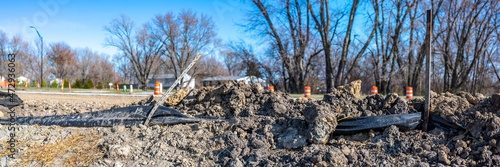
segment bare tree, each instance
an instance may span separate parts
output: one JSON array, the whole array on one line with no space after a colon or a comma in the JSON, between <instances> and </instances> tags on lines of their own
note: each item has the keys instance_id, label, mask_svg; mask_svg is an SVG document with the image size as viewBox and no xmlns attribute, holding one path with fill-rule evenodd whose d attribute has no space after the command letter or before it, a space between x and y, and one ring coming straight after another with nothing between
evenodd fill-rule
<instances>
[{"instance_id":1,"label":"bare tree","mask_svg":"<svg viewBox=\"0 0 500 167\"><path fill-rule=\"evenodd\" d=\"M215 26L212 20L209 16L202 14L198 16L196 13L190 10L183 10L179 15L175 15L169 12L164 15L157 15L153 20L151 25L152 31L152 36L157 42L162 44L162 48L163 54L162 58L167 69L173 71L174 76L177 78L195 57L199 53L211 50L210 46L214 46L219 41L216 39Z\"/></svg>"},{"instance_id":2,"label":"bare tree","mask_svg":"<svg viewBox=\"0 0 500 167\"><path fill-rule=\"evenodd\" d=\"M162 45L160 41L154 40L150 34L151 27L148 24L144 25L142 29L138 31L134 31L134 22L130 20L130 18L122 14L121 17L115 19L104 29L112 35L106 40L106 44L118 48L122 52L122 56L131 62L132 68L138 81L141 82L143 91L147 89L147 85L152 75L157 71L158 66L154 66L155 62L158 62L161 54Z\"/></svg>"},{"instance_id":3,"label":"bare tree","mask_svg":"<svg viewBox=\"0 0 500 167\"><path fill-rule=\"evenodd\" d=\"M254 76L261 77L260 67L261 63L259 59L255 53L251 45L247 45L243 40L239 42L230 42L226 48L228 49L223 52L224 60L232 64L226 64L226 67L232 71L232 74L237 75Z\"/></svg>"},{"instance_id":4,"label":"bare tree","mask_svg":"<svg viewBox=\"0 0 500 167\"><path fill-rule=\"evenodd\" d=\"M342 13L338 13L330 17L330 9L327 0L321 0L319 10L319 18L317 17L312 8L312 5L309 0L308 1L308 8L311 15L316 24L315 28L317 29L320 35L325 54L326 76L326 82L327 92L331 91L333 87L333 68L331 64L332 49L332 41L337 33L337 28L341 19L344 15ZM342 49L341 58L337 67L337 73L335 79L335 85L338 86L340 85L342 80L346 82L349 80L349 77L357 65L358 62L365 51L368 47L375 33L376 27L375 25L373 29L368 38L359 52L357 53L345 75L343 74L345 69L347 65L348 55L348 51L350 46L351 40L350 38L355 15L360 0L354 0L352 6L351 11L349 15L349 18L346 35L344 38L344 41L342 45ZM378 24L378 2L374 1L375 20L373 24ZM333 23L333 27L329 26ZM336 19L335 21L332 19Z\"/></svg>"},{"instance_id":5,"label":"bare tree","mask_svg":"<svg viewBox=\"0 0 500 167\"><path fill-rule=\"evenodd\" d=\"M194 78L196 78L196 85L202 85L201 80L205 78L212 77L220 76L224 76L228 75L228 72L224 67L223 63L213 57L203 57L205 58L198 60L200 61L194 65L198 67L195 69L199 71L195 72Z\"/></svg>"},{"instance_id":6,"label":"bare tree","mask_svg":"<svg viewBox=\"0 0 500 167\"><path fill-rule=\"evenodd\" d=\"M439 37L441 42L444 47L438 49L442 54L445 71L444 72L444 89L447 90L456 91L462 89L469 80L469 75L478 61L486 52L490 43L490 38L492 35L499 27L491 23L493 20L494 16L498 14L498 1L477 1L473 2L468 0L462 2L454 1L449 1L446 7L445 13L442 20L443 27Z\"/></svg>"},{"instance_id":7,"label":"bare tree","mask_svg":"<svg viewBox=\"0 0 500 167\"><path fill-rule=\"evenodd\" d=\"M7 66L8 62L6 61L7 59L8 51L8 47L10 44L10 42L6 33L0 30L0 66L1 64L0 72L0 76L6 76L8 71L7 71L8 69L4 67L9 67Z\"/></svg>"},{"instance_id":8,"label":"bare tree","mask_svg":"<svg viewBox=\"0 0 500 167\"><path fill-rule=\"evenodd\" d=\"M308 11L310 12L311 16L316 24L315 28L320 35L325 59L325 75L326 89L327 93L331 92L334 85L333 82L333 78L332 55L331 49L332 45L332 41L337 32L337 28L343 15L341 12L331 16L330 11L328 0L320 0L319 19L313 10L310 0L307 1L308 7ZM335 19L337 20L333 21L334 17Z\"/></svg>"},{"instance_id":9,"label":"bare tree","mask_svg":"<svg viewBox=\"0 0 500 167\"><path fill-rule=\"evenodd\" d=\"M63 42L57 42L59 43L54 43L50 45L50 48L47 54L47 55L49 62L48 62L52 68L52 75L57 78L65 79L73 75L76 69L75 67L76 65L76 52L67 44Z\"/></svg>"},{"instance_id":10,"label":"bare tree","mask_svg":"<svg viewBox=\"0 0 500 167\"><path fill-rule=\"evenodd\" d=\"M289 91L292 93L302 93L306 77L310 71L306 66L319 52L310 54L306 54L306 51L309 46L311 37L310 24L310 16L306 4L302 4L297 0L293 1L287 0L282 3L276 3L284 6L274 6L268 2L266 3L259 0L251 0L257 9L257 11L249 14L248 21L248 30L252 31L267 38L272 40L272 49L276 51L282 64L282 72L283 82L287 83Z\"/></svg>"}]
</instances>

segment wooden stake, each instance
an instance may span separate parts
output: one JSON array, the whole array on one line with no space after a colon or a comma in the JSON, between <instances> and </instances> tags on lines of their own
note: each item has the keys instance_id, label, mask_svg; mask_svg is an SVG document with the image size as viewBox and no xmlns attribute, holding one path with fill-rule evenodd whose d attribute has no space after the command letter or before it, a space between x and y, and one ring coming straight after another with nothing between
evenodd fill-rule
<instances>
[{"instance_id":1,"label":"wooden stake","mask_svg":"<svg viewBox=\"0 0 500 167\"><path fill-rule=\"evenodd\" d=\"M432 51L431 50L432 46L431 41L432 43L432 12L431 10L427 10L427 33L426 33L428 41L427 40L428 46L428 53L426 59L426 78L425 87L426 85L425 94L425 109L423 115L423 131L427 131L428 129L429 116L430 108L430 100L431 80L431 65L432 54L431 56Z\"/></svg>"}]
</instances>

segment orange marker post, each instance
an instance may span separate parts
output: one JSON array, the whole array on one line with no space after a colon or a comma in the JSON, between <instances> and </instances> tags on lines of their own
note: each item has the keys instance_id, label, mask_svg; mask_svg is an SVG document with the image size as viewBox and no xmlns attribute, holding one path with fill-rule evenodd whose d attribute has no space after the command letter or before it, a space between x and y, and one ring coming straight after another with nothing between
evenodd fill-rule
<instances>
[{"instance_id":1,"label":"orange marker post","mask_svg":"<svg viewBox=\"0 0 500 167\"><path fill-rule=\"evenodd\" d=\"M117 82L116 85L117 93L120 93L119 88L119 86Z\"/></svg>"},{"instance_id":2,"label":"orange marker post","mask_svg":"<svg viewBox=\"0 0 500 167\"><path fill-rule=\"evenodd\" d=\"M40 89L40 85L38 81L37 84L38 89Z\"/></svg>"},{"instance_id":3,"label":"orange marker post","mask_svg":"<svg viewBox=\"0 0 500 167\"><path fill-rule=\"evenodd\" d=\"M374 85L371 89L371 95L375 95L378 94L378 88L375 86Z\"/></svg>"},{"instance_id":4,"label":"orange marker post","mask_svg":"<svg viewBox=\"0 0 500 167\"><path fill-rule=\"evenodd\" d=\"M411 87L407 87L406 92L406 98L409 99L413 98L413 88Z\"/></svg>"},{"instance_id":5,"label":"orange marker post","mask_svg":"<svg viewBox=\"0 0 500 167\"><path fill-rule=\"evenodd\" d=\"M62 80L61 91L62 94L63 92L64 84L64 80Z\"/></svg>"},{"instance_id":6,"label":"orange marker post","mask_svg":"<svg viewBox=\"0 0 500 167\"><path fill-rule=\"evenodd\" d=\"M26 81L24 89L27 90L27 83Z\"/></svg>"},{"instance_id":7,"label":"orange marker post","mask_svg":"<svg viewBox=\"0 0 500 167\"><path fill-rule=\"evenodd\" d=\"M160 87L160 83L158 80L155 84L154 91L154 95L156 95L161 96L162 92L161 94Z\"/></svg>"},{"instance_id":8,"label":"orange marker post","mask_svg":"<svg viewBox=\"0 0 500 167\"><path fill-rule=\"evenodd\" d=\"M310 98L311 96L311 87L307 86L306 85L304 94L306 98Z\"/></svg>"},{"instance_id":9,"label":"orange marker post","mask_svg":"<svg viewBox=\"0 0 500 167\"><path fill-rule=\"evenodd\" d=\"M69 91L71 91L71 83L69 83Z\"/></svg>"},{"instance_id":10,"label":"orange marker post","mask_svg":"<svg viewBox=\"0 0 500 167\"><path fill-rule=\"evenodd\" d=\"M268 89L272 91L270 92L274 92L274 86L269 86Z\"/></svg>"}]
</instances>

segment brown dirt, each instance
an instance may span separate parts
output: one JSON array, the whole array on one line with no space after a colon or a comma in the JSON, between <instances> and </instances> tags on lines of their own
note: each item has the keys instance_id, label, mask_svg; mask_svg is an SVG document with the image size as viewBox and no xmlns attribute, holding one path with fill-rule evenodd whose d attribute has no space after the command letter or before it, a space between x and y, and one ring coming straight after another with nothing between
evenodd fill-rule
<instances>
[{"instance_id":1,"label":"brown dirt","mask_svg":"<svg viewBox=\"0 0 500 167\"><path fill-rule=\"evenodd\" d=\"M394 125L379 131L374 130L352 135L332 135L339 119L349 116L366 116L417 112L422 111L423 100L418 98L406 101L393 94L387 96L377 95L360 99L351 91L335 90L321 100L311 99L293 99L286 93L265 91L259 84L249 85L241 83L229 83L218 88L207 88L200 90L193 90L187 98L175 107L186 115L200 117L219 117L223 119L192 124L182 124L170 126L141 126L129 128L118 126L110 128L63 128L55 126L20 126L20 152L10 166L26 162L19 160L31 146L52 145L62 138L81 131L101 137L94 143L101 149L92 151L101 152L103 156L91 162L95 166L441 166L445 165L462 166L500 166L500 106L494 103L500 100L500 94L485 98L480 95L454 94L434 94L432 103L435 112L467 128L467 133L457 133L435 128L426 133L419 130L401 131ZM56 106L43 109L38 115L56 110L56 113L72 113L79 109L88 110L87 106L78 104L86 104L93 108L105 108L113 105L124 106L133 104L118 100L113 103L107 103L109 99L105 97L106 102L80 100L84 102L62 101L52 101L43 103L44 99L26 100L29 105L13 108L20 113L27 113L39 106L52 105ZM64 164L64 159L78 150L57 158L52 165ZM28 165L40 164L43 160L33 158ZM6 126L0 126L0 133L7 133ZM6 144L0 144L0 150L5 150ZM62 105L74 105L66 110ZM6 141L5 137L1 136L0 141Z\"/></svg>"}]
</instances>

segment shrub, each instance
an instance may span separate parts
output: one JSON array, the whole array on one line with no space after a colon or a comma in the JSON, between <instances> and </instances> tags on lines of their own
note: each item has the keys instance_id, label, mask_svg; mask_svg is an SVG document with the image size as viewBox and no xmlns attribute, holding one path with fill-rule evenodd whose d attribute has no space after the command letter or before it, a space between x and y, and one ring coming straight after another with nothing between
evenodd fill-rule
<instances>
[{"instance_id":1,"label":"shrub","mask_svg":"<svg viewBox=\"0 0 500 167\"><path fill-rule=\"evenodd\" d=\"M51 83L50 88L56 88L60 85L55 81Z\"/></svg>"},{"instance_id":2,"label":"shrub","mask_svg":"<svg viewBox=\"0 0 500 167\"><path fill-rule=\"evenodd\" d=\"M82 88L82 85L80 80L79 79L75 79L77 80L73 83L72 88Z\"/></svg>"},{"instance_id":3,"label":"shrub","mask_svg":"<svg viewBox=\"0 0 500 167\"><path fill-rule=\"evenodd\" d=\"M101 82L98 82L97 89L103 89L103 84L102 86Z\"/></svg>"},{"instance_id":4,"label":"shrub","mask_svg":"<svg viewBox=\"0 0 500 167\"><path fill-rule=\"evenodd\" d=\"M85 89L90 89L94 88L94 85L92 81L91 80L90 78L89 80L87 80L84 86Z\"/></svg>"},{"instance_id":5,"label":"shrub","mask_svg":"<svg viewBox=\"0 0 500 167\"><path fill-rule=\"evenodd\" d=\"M69 81L68 80L64 80L64 87L67 88L69 87Z\"/></svg>"},{"instance_id":6,"label":"shrub","mask_svg":"<svg viewBox=\"0 0 500 167\"><path fill-rule=\"evenodd\" d=\"M47 84L45 80L42 80L42 85L40 86L44 87L47 87Z\"/></svg>"}]
</instances>

